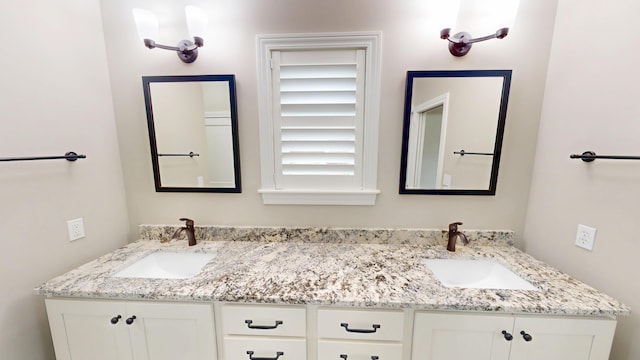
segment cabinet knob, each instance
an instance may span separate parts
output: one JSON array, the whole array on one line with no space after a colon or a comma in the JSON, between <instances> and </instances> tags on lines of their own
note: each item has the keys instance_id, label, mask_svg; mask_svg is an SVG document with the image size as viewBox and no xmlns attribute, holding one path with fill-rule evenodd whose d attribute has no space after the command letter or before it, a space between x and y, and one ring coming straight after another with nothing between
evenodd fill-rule
<instances>
[{"instance_id":1,"label":"cabinet knob","mask_svg":"<svg viewBox=\"0 0 640 360\"><path fill-rule=\"evenodd\" d=\"M253 329L265 330L276 329L278 326L283 324L283 321L277 320L275 321L275 325L272 326L268 325L252 325L253 321L251 320L245 320L245 324L246 323L248 328Z\"/></svg>"},{"instance_id":2,"label":"cabinet knob","mask_svg":"<svg viewBox=\"0 0 640 360\"><path fill-rule=\"evenodd\" d=\"M375 333L381 326L378 324L374 324L372 325L372 329L350 329L348 323L341 323L340 326L346 328L344 329L348 332L357 333Z\"/></svg>"},{"instance_id":3,"label":"cabinet knob","mask_svg":"<svg viewBox=\"0 0 640 360\"><path fill-rule=\"evenodd\" d=\"M520 333L523 337L524 340L528 342L532 341L532 336L524 331L521 331Z\"/></svg>"},{"instance_id":4,"label":"cabinet knob","mask_svg":"<svg viewBox=\"0 0 640 360\"><path fill-rule=\"evenodd\" d=\"M111 324L117 324L122 317L121 315L117 315L117 316L110 319Z\"/></svg>"},{"instance_id":5,"label":"cabinet knob","mask_svg":"<svg viewBox=\"0 0 640 360\"><path fill-rule=\"evenodd\" d=\"M126 319L126 321L125 321L127 325L131 325L137 317L135 315L131 316L132 317Z\"/></svg>"},{"instance_id":6,"label":"cabinet knob","mask_svg":"<svg viewBox=\"0 0 640 360\"><path fill-rule=\"evenodd\" d=\"M280 351L276 353L276 357L253 357L254 351L248 351L246 353L249 355L249 359L252 360L278 360L280 356L284 356L284 352L280 352Z\"/></svg>"},{"instance_id":7,"label":"cabinet knob","mask_svg":"<svg viewBox=\"0 0 640 360\"><path fill-rule=\"evenodd\" d=\"M510 341L514 338L513 337L512 334L509 333L505 330L504 329L501 333L503 334L505 340Z\"/></svg>"}]
</instances>

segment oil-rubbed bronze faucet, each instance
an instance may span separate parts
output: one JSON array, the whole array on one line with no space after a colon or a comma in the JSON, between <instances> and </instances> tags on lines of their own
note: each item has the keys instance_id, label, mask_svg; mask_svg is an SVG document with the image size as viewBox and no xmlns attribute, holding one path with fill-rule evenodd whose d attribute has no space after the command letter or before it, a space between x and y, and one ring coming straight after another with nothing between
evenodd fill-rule
<instances>
[{"instance_id":1,"label":"oil-rubbed bronze faucet","mask_svg":"<svg viewBox=\"0 0 640 360\"><path fill-rule=\"evenodd\" d=\"M464 224L461 222L455 222L450 224L449 223L448 240L447 250L454 252L457 238L460 237L463 243L463 244L467 245L469 242L466 236L460 231L458 231L458 225Z\"/></svg>"},{"instance_id":2,"label":"oil-rubbed bronze faucet","mask_svg":"<svg viewBox=\"0 0 640 360\"><path fill-rule=\"evenodd\" d=\"M180 221L186 221L186 226L178 228L174 234L172 238L173 239L178 239L178 238L183 231L186 231L187 235L188 243L189 246L193 246L197 243L195 238L195 234L194 221L190 219L186 218L180 218Z\"/></svg>"}]
</instances>

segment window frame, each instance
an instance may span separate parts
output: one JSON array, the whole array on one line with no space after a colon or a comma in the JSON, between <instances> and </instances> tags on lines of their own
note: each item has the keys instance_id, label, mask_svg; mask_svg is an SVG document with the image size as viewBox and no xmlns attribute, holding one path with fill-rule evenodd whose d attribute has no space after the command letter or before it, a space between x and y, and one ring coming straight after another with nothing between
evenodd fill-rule
<instances>
[{"instance_id":1,"label":"window frame","mask_svg":"<svg viewBox=\"0 0 640 360\"><path fill-rule=\"evenodd\" d=\"M382 32L358 32L353 33L282 34L278 35L260 35L256 36L257 60L259 125L260 136L261 187L258 191L262 196L264 204L333 205L375 205L376 197L380 192L377 188L377 165L380 106L381 50ZM275 153L277 144L274 138L273 99L271 69L271 51L342 49L357 49L365 49L365 84L364 119L362 157L362 172L361 187L343 190L324 189L321 187L305 189L286 189L276 188L275 177Z\"/></svg>"}]
</instances>

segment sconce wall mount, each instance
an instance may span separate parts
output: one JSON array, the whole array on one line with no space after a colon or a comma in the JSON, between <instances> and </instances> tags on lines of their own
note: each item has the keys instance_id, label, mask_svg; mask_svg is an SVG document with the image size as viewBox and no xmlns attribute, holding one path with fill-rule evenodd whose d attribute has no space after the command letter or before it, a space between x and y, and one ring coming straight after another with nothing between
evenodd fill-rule
<instances>
[{"instance_id":1,"label":"sconce wall mount","mask_svg":"<svg viewBox=\"0 0 640 360\"><path fill-rule=\"evenodd\" d=\"M180 59L186 63L192 63L198 58L198 48L204 46L204 41L202 36L205 32L207 27L207 18L202 10L194 6L187 6L185 9L189 32L193 38L193 41L189 40L182 40L175 46L164 45L156 43L153 39L157 37L159 27L157 17L152 13L146 10L138 9L133 9L133 13L139 37L143 40L145 46L150 49L158 48L161 49L175 51Z\"/></svg>"},{"instance_id":2,"label":"sconce wall mount","mask_svg":"<svg viewBox=\"0 0 640 360\"><path fill-rule=\"evenodd\" d=\"M442 8L443 12L441 25L440 38L448 41L448 47L451 54L457 57L465 56L470 51L472 44L492 39L503 39L509 34L509 30L513 26L518 10L520 0L442 0L446 2L446 6ZM456 24L460 13L463 13L462 18L468 22L470 19L472 25L480 25L481 28L485 28L486 33L497 28L495 33L485 36L474 38L467 32L461 31L451 35L452 29ZM463 1L465 6L461 6Z\"/></svg>"},{"instance_id":3,"label":"sconce wall mount","mask_svg":"<svg viewBox=\"0 0 640 360\"><path fill-rule=\"evenodd\" d=\"M197 59L198 55L198 48L203 46L203 39L199 37L194 37L194 41L187 40L183 40L178 43L176 47L158 44L154 41L150 39L144 39L144 44L147 48L152 49L156 48L175 51L181 60L186 63L192 63Z\"/></svg>"},{"instance_id":4,"label":"sconce wall mount","mask_svg":"<svg viewBox=\"0 0 640 360\"><path fill-rule=\"evenodd\" d=\"M480 42L496 38L498 39L502 39L508 35L509 28L502 28L497 30L495 34L477 38L473 38L468 32L459 32L452 36L450 36L451 28L446 28L441 31L440 35L441 39L448 40L450 45L448 47L450 52L453 56L460 57L466 55L470 50L473 43Z\"/></svg>"}]
</instances>

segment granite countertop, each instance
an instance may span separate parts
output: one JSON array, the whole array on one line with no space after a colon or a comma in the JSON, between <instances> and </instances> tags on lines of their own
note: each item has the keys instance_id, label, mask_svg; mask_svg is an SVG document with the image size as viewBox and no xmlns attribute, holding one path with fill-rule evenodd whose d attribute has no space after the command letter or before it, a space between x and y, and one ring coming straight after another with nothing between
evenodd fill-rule
<instances>
[{"instance_id":1,"label":"granite countertop","mask_svg":"<svg viewBox=\"0 0 640 360\"><path fill-rule=\"evenodd\" d=\"M112 252L45 283L35 289L36 294L49 296L120 299L134 299L192 301L219 301L287 304L310 304L354 307L405 308L433 310L484 311L494 312L596 316L614 316L630 314L630 309L620 302L506 244L476 241L467 246L458 245L456 253L447 251L442 241L432 241L425 244L407 243L383 243L284 241L202 241L190 248L183 239L163 243L158 240L142 239ZM441 285L421 260L425 258L489 258L501 263L537 287L540 291L448 288ZM186 279L162 279L116 278L112 275L135 260L155 251L196 252L213 253L217 255L196 276Z\"/></svg>"}]
</instances>

